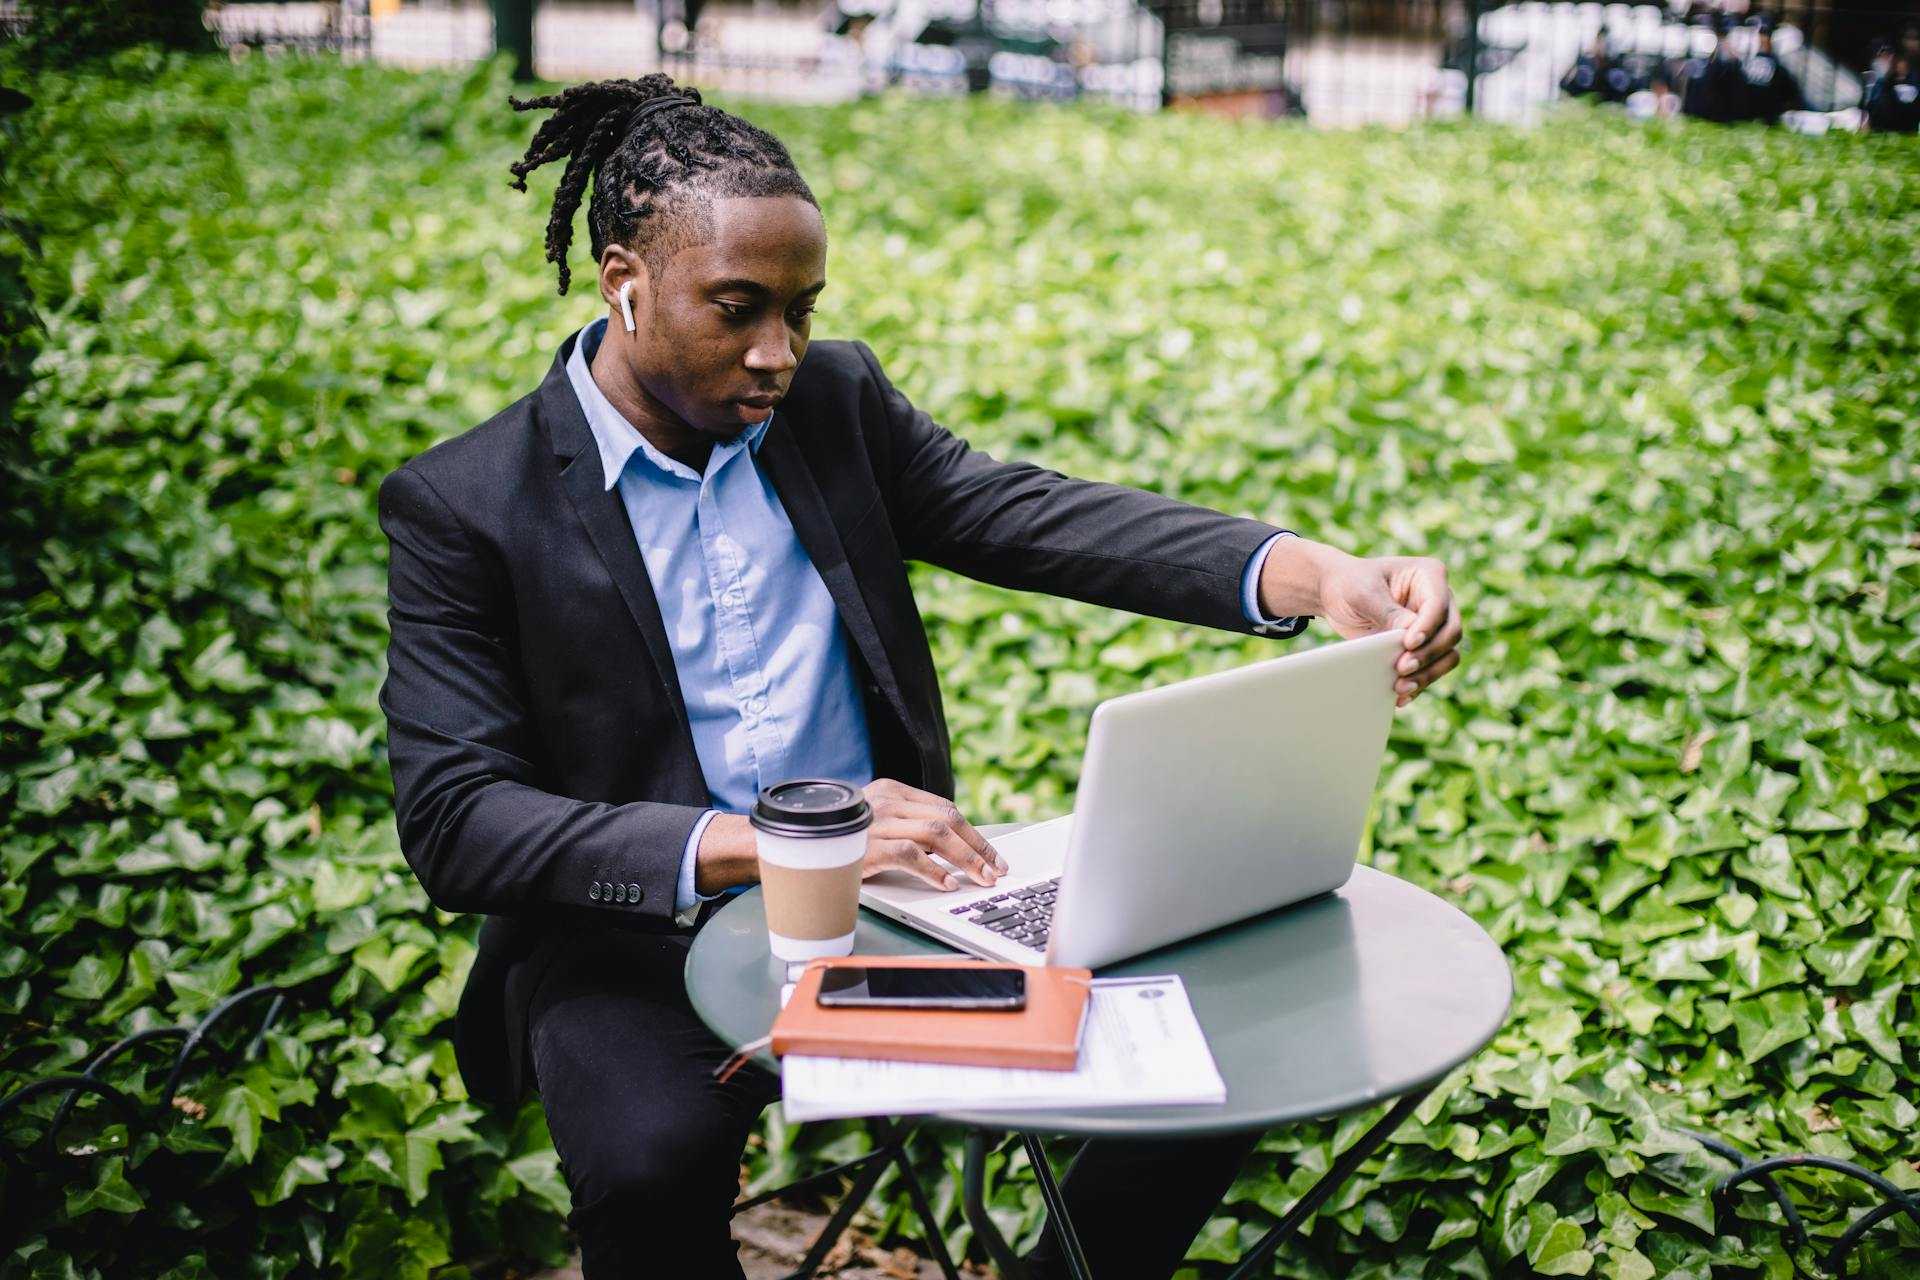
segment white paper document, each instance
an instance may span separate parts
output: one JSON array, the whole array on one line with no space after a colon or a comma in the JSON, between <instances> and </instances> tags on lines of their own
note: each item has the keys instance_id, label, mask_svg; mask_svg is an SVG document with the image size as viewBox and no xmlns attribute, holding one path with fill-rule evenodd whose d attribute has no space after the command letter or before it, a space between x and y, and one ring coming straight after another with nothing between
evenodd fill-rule
<instances>
[{"instance_id":1,"label":"white paper document","mask_svg":"<svg viewBox=\"0 0 1920 1280\"><path fill-rule=\"evenodd\" d=\"M784 1117L793 1122L866 1115L911 1115L936 1111L1038 1109L1225 1103L1226 1089L1178 975L1165 975L1093 980L1077 1066L1068 1071L922 1063L788 1054L781 1059Z\"/></svg>"}]
</instances>

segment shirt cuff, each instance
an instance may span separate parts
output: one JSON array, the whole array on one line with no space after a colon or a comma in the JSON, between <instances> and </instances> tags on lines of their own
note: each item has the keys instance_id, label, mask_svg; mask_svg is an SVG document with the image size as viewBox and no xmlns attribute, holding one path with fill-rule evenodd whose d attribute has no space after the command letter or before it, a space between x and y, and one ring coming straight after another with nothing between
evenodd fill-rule
<instances>
[{"instance_id":1,"label":"shirt cuff","mask_svg":"<svg viewBox=\"0 0 1920 1280\"><path fill-rule=\"evenodd\" d=\"M1294 616L1282 618L1270 618L1261 613L1258 601L1258 583L1268 554L1283 537L1296 536L1291 530L1283 530L1271 536L1250 556L1243 574L1242 593L1243 612L1257 634L1285 637L1297 635L1307 624L1307 616Z\"/></svg>"},{"instance_id":2,"label":"shirt cuff","mask_svg":"<svg viewBox=\"0 0 1920 1280\"><path fill-rule=\"evenodd\" d=\"M718 896L718 894L702 895L694 888L698 847L704 831L719 811L710 808L697 819L687 839L680 868L674 903L675 922L687 927L692 925L700 904Z\"/></svg>"}]
</instances>

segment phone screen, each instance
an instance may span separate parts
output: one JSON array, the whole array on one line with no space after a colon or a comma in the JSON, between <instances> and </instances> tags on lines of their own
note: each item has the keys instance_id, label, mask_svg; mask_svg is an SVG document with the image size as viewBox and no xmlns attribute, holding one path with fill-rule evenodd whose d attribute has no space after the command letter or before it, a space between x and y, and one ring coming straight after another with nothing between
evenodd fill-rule
<instances>
[{"instance_id":1,"label":"phone screen","mask_svg":"<svg viewBox=\"0 0 1920 1280\"><path fill-rule=\"evenodd\" d=\"M1017 967L929 968L873 966L833 966L824 972L818 1000L822 1006L850 1006L1021 1009L1025 1003L1025 973Z\"/></svg>"}]
</instances>

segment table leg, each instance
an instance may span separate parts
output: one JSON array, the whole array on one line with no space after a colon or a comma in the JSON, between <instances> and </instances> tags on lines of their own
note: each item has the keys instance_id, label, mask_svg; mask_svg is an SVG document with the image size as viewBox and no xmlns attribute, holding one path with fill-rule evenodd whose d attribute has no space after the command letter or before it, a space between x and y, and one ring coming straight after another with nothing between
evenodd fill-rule
<instances>
[{"instance_id":1,"label":"table leg","mask_svg":"<svg viewBox=\"0 0 1920 1280\"><path fill-rule=\"evenodd\" d=\"M1027 1270L1000 1233L986 1209L984 1191L984 1172L989 1136L979 1129L969 1129L965 1138L963 1169L963 1210L968 1221L997 1269L1005 1280L1028 1280Z\"/></svg>"},{"instance_id":2,"label":"table leg","mask_svg":"<svg viewBox=\"0 0 1920 1280\"><path fill-rule=\"evenodd\" d=\"M985 1207L984 1172L987 1150L987 1134L981 1130L971 1130L967 1133L963 1169L963 1205L967 1218L1002 1276L1010 1280L1027 1280L1028 1270L999 1232ZM1048 1226L1057 1233L1070 1274L1077 1280L1090 1280L1089 1268L1039 1136L1023 1132L1021 1136L1048 1211Z\"/></svg>"},{"instance_id":3,"label":"table leg","mask_svg":"<svg viewBox=\"0 0 1920 1280\"><path fill-rule=\"evenodd\" d=\"M921 1221L925 1241L946 1280L960 1280L922 1186L906 1155L905 1142L912 1126L900 1121L873 1120L867 1124L875 1145L867 1154L752 1198L734 1203L733 1214L858 1168L855 1181L808 1250L799 1268L783 1280L805 1280L813 1275L849 1225L854 1214L869 1197L888 1163L895 1165L906 1184L914 1208Z\"/></svg>"},{"instance_id":4,"label":"table leg","mask_svg":"<svg viewBox=\"0 0 1920 1280\"><path fill-rule=\"evenodd\" d=\"M1022 1138L1048 1211L1050 1228L1056 1232L1071 1275L1076 1280L1091 1280L1090 1273L1083 1251L1066 1209L1064 1198L1054 1177L1043 1145L1039 1137L1031 1133L1022 1133Z\"/></svg>"},{"instance_id":5,"label":"table leg","mask_svg":"<svg viewBox=\"0 0 1920 1280\"><path fill-rule=\"evenodd\" d=\"M911 1202L922 1223L924 1239L945 1280L961 1280L945 1244L944 1238L923 1187L909 1161L903 1141L894 1148L894 1160L907 1187Z\"/></svg>"},{"instance_id":6,"label":"table leg","mask_svg":"<svg viewBox=\"0 0 1920 1280\"><path fill-rule=\"evenodd\" d=\"M870 1153L856 1178L803 1259L800 1266L786 1280L800 1280L812 1276L850 1223L854 1214L867 1199L887 1165L886 1152L878 1145L882 1139L889 1144L897 1140L884 1121L871 1127L876 1139L876 1150Z\"/></svg>"},{"instance_id":7,"label":"table leg","mask_svg":"<svg viewBox=\"0 0 1920 1280\"><path fill-rule=\"evenodd\" d=\"M1414 1111L1431 1091L1431 1087L1399 1099L1386 1115L1337 1158L1328 1170L1234 1268L1227 1280L1248 1280L1263 1267L1274 1251L1297 1231L1305 1220L1320 1208L1331 1195Z\"/></svg>"},{"instance_id":8,"label":"table leg","mask_svg":"<svg viewBox=\"0 0 1920 1280\"><path fill-rule=\"evenodd\" d=\"M832 1180L836 1177L860 1168L874 1161L885 1159L890 1152L880 1147L869 1153L816 1172L779 1187L733 1203L730 1212L734 1216L759 1205Z\"/></svg>"},{"instance_id":9,"label":"table leg","mask_svg":"<svg viewBox=\"0 0 1920 1280\"><path fill-rule=\"evenodd\" d=\"M1387 1139L1414 1112L1431 1091L1432 1086L1400 1098L1385 1116L1336 1158L1332 1166L1236 1265L1227 1280L1250 1280L1272 1256ZM984 1174L988 1134L977 1129L967 1132L963 1170L963 1204L966 1216L997 1268L1009 1280L1028 1280L1028 1273L991 1220L985 1207ZM1090 1280L1089 1268L1038 1136L1021 1133L1048 1211L1050 1226L1058 1232L1069 1271L1078 1280Z\"/></svg>"}]
</instances>

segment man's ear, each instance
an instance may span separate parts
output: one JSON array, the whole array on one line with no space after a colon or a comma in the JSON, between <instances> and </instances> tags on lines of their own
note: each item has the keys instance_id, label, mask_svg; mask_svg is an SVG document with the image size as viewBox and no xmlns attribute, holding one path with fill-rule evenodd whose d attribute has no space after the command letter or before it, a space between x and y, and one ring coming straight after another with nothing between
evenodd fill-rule
<instances>
[{"instance_id":1,"label":"man's ear","mask_svg":"<svg viewBox=\"0 0 1920 1280\"><path fill-rule=\"evenodd\" d=\"M631 283L627 301L637 324L642 316L651 314L651 278L639 256L624 246L610 243L602 252L598 276L600 293L611 311L610 324L624 332L625 326L621 315L620 294L622 287Z\"/></svg>"}]
</instances>

